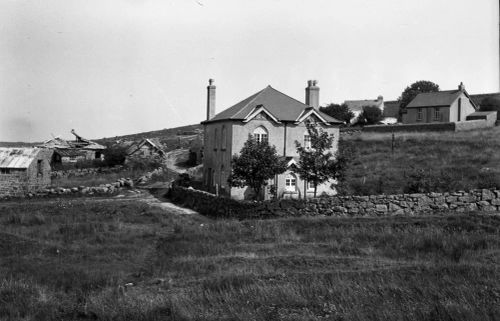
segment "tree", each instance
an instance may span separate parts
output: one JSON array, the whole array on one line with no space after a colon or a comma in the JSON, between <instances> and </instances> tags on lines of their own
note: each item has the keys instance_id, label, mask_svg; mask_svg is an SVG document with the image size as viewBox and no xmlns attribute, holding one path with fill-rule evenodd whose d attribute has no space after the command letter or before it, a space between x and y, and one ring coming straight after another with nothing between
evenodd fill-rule
<instances>
[{"instance_id":1,"label":"tree","mask_svg":"<svg viewBox=\"0 0 500 321\"><path fill-rule=\"evenodd\" d=\"M254 139L250 135L242 148L239 155L234 155L232 159L232 172L227 182L232 186L239 187L249 186L255 191L255 199L259 197L262 187L267 185L267 181L276 175L284 172L287 168L285 160L280 159L275 147L269 145L267 141L260 142Z\"/></svg>"},{"instance_id":2,"label":"tree","mask_svg":"<svg viewBox=\"0 0 500 321\"><path fill-rule=\"evenodd\" d=\"M342 177L344 168L347 162L345 155L337 158L338 152L334 155L331 150L335 135L326 133L321 127L317 127L314 123L308 122L306 125L310 138L311 146L303 146L297 141L295 141L296 146L299 157L299 163L291 170L295 173L304 181L313 183L314 187L314 197L316 197L318 185L332 179L338 179Z\"/></svg>"},{"instance_id":3,"label":"tree","mask_svg":"<svg viewBox=\"0 0 500 321\"><path fill-rule=\"evenodd\" d=\"M480 104L480 110L483 111L496 111L500 114L500 98L492 97L488 97L484 99L483 99ZM496 115L498 116L496 117L500 116L500 115Z\"/></svg>"},{"instance_id":4,"label":"tree","mask_svg":"<svg viewBox=\"0 0 500 321\"><path fill-rule=\"evenodd\" d=\"M364 125L368 125L375 124L382 120L383 118L382 112L380 108L375 106L364 106L363 108L362 106L362 111L358 117L358 123Z\"/></svg>"},{"instance_id":5,"label":"tree","mask_svg":"<svg viewBox=\"0 0 500 321\"><path fill-rule=\"evenodd\" d=\"M416 82L405 88L398 100L400 104L400 116L405 110L407 105L420 93L431 92L435 92L439 91L439 85L436 84L430 81L421 80Z\"/></svg>"},{"instance_id":6,"label":"tree","mask_svg":"<svg viewBox=\"0 0 500 321\"><path fill-rule=\"evenodd\" d=\"M109 144L105 150L103 151L105 164L110 167L117 165L123 165L125 161L127 154L127 148L121 145L117 144Z\"/></svg>"},{"instance_id":7,"label":"tree","mask_svg":"<svg viewBox=\"0 0 500 321\"><path fill-rule=\"evenodd\" d=\"M332 117L341 121L343 121L349 124L351 119L355 116L354 114L345 103L341 104L342 105L331 103L325 107L320 107L320 111Z\"/></svg>"}]
</instances>

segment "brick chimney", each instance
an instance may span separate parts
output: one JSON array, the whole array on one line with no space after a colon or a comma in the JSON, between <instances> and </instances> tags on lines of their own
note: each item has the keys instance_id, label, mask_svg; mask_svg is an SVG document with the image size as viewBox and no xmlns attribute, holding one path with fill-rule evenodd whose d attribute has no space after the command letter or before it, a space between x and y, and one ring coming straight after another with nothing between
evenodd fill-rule
<instances>
[{"instance_id":1,"label":"brick chimney","mask_svg":"<svg viewBox=\"0 0 500 321\"><path fill-rule=\"evenodd\" d=\"M205 120L209 120L215 116L216 91L216 87L214 84L214 79L209 79L209 84L207 87L207 119Z\"/></svg>"},{"instance_id":2,"label":"brick chimney","mask_svg":"<svg viewBox=\"0 0 500 321\"><path fill-rule=\"evenodd\" d=\"M307 84L309 85L305 88L305 104L314 108L319 108L319 88L317 85L317 80L308 80Z\"/></svg>"},{"instance_id":3,"label":"brick chimney","mask_svg":"<svg viewBox=\"0 0 500 321\"><path fill-rule=\"evenodd\" d=\"M463 92L465 91L465 87L463 83L464 82L461 82L458 87L459 90Z\"/></svg>"}]
</instances>

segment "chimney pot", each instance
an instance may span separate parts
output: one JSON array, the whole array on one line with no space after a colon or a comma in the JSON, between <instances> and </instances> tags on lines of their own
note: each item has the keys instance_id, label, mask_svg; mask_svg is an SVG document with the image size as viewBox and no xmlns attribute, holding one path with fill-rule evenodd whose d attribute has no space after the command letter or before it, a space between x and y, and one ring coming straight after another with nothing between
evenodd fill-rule
<instances>
[{"instance_id":1,"label":"chimney pot","mask_svg":"<svg viewBox=\"0 0 500 321\"><path fill-rule=\"evenodd\" d=\"M215 101L216 95L216 87L214 84L215 80L211 78L209 80L209 86L207 86L207 120L209 120L215 116L215 105L216 99Z\"/></svg>"},{"instance_id":2,"label":"chimney pot","mask_svg":"<svg viewBox=\"0 0 500 321\"><path fill-rule=\"evenodd\" d=\"M465 87L463 83L464 82L461 82L458 87L459 90L461 91L465 91Z\"/></svg>"},{"instance_id":3,"label":"chimney pot","mask_svg":"<svg viewBox=\"0 0 500 321\"><path fill-rule=\"evenodd\" d=\"M319 108L319 87L315 86L317 85L317 80L308 80L307 85L308 83L308 85L305 90L305 104L314 108Z\"/></svg>"}]
</instances>

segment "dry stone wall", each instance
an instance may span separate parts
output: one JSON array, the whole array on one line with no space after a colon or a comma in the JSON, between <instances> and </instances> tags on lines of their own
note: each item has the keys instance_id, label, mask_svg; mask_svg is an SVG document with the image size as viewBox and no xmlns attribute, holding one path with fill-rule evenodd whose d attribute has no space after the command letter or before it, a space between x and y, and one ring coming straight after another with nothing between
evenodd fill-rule
<instances>
[{"instance_id":1,"label":"dry stone wall","mask_svg":"<svg viewBox=\"0 0 500 321\"><path fill-rule=\"evenodd\" d=\"M240 201L219 197L209 193L188 188L173 186L170 190L168 196L174 202L193 209L205 215L215 217L231 217L239 219L288 216L371 216L394 215L417 215L435 212L469 212L473 211L496 212L500 211L500 190L494 189L481 189L448 193L405 194L395 195L349 196L336 196L303 200L280 200L260 202Z\"/></svg>"}]
</instances>

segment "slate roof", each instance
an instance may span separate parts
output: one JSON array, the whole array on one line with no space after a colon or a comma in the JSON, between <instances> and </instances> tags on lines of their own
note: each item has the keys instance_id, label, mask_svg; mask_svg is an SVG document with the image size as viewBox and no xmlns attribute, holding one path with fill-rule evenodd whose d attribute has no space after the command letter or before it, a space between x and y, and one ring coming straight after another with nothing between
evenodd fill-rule
<instances>
[{"instance_id":1,"label":"slate roof","mask_svg":"<svg viewBox=\"0 0 500 321\"><path fill-rule=\"evenodd\" d=\"M0 148L0 168L15 168L24 169L29 167L32 161L36 159L40 149L36 148Z\"/></svg>"},{"instance_id":2,"label":"slate roof","mask_svg":"<svg viewBox=\"0 0 500 321\"><path fill-rule=\"evenodd\" d=\"M442 91L425 93L421 93L416 96L407 106L407 108L418 108L422 107L443 106L450 106L463 92L459 90L449 90L447 91Z\"/></svg>"},{"instance_id":3,"label":"slate roof","mask_svg":"<svg viewBox=\"0 0 500 321\"><path fill-rule=\"evenodd\" d=\"M158 142L154 143L156 142L152 139L143 139L142 141L137 144L135 143L130 146L127 150L127 154L130 155L131 155L141 148L143 145L147 144L153 147L160 155L164 155L165 153L160 146L161 146Z\"/></svg>"},{"instance_id":4,"label":"slate roof","mask_svg":"<svg viewBox=\"0 0 500 321\"><path fill-rule=\"evenodd\" d=\"M384 103L383 100L377 100L347 100L344 102L349 108L352 112L361 112L363 111L363 107L368 106L381 108L381 105Z\"/></svg>"},{"instance_id":5,"label":"slate roof","mask_svg":"<svg viewBox=\"0 0 500 321\"><path fill-rule=\"evenodd\" d=\"M244 120L256 107L261 105L275 117L280 121L296 121L298 117L302 114L304 110L311 107L269 86L223 111L219 113L209 120L201 123L209 123L224 120ZM316 110L327 122L336 123L344 123L321 112Z\"/></svg>"}]
</instances>

